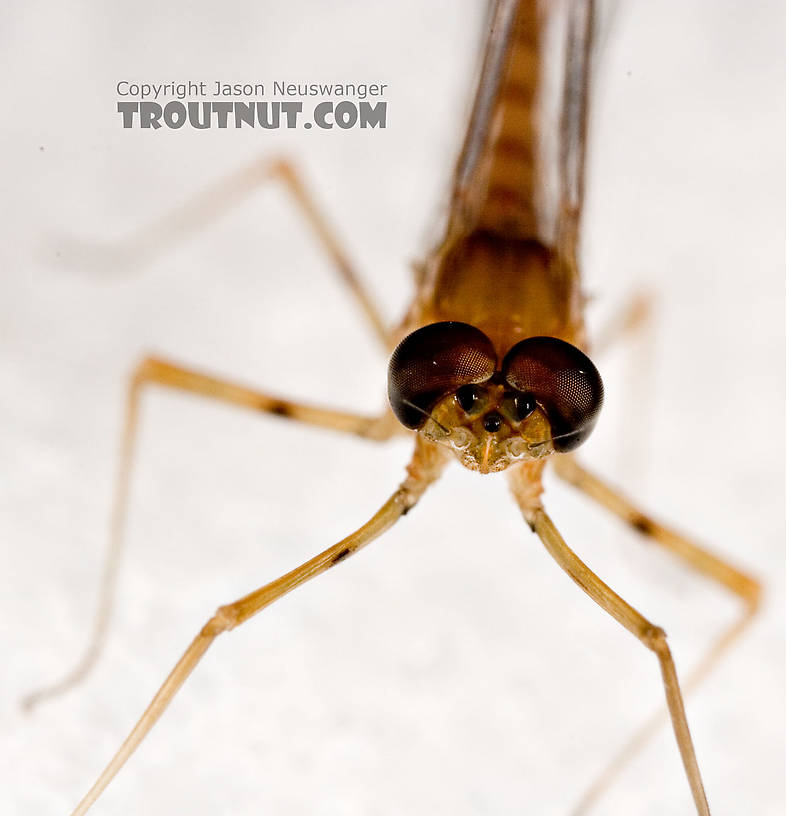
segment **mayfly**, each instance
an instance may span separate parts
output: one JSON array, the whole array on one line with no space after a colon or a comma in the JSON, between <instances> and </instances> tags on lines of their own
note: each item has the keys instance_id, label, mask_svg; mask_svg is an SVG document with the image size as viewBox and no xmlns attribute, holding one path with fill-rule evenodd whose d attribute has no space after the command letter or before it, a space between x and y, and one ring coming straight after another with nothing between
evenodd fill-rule
<instances>
[{"instance_id":1,"label":"mayfly","mask_svg":"<svg viewBox=\"0 0 786 816\"><path fill-rule=\"evenodd\" d=\"M484 475L506 470L513 495L528 525L563 570L603 609L653 652L661 674L669 715L697 813L709 813L677 673L664 633L595 575L564 541L542 503L542 478L547 467L694 569L728 588L746 601L746 615L719 640L695 676L705 671L754 614L760 593L757 582L651 518L578 462L573 453L591 433L604 401L601 377L592 360L584 323L579 254L594 12L590 2L540 4L532 0L498 0L490 11L488 44L468 130L455 171L449 209L442 238L418 269L416 297L400 325L390 332L295 170L285 162L272 162L262 175L285 183L382 341L392 350L388 371L389 410L377 418L330 410L278 398L159 358L147 358L134 373L130 388L104 598L109 599L125 517L126 498L141 394L150 385L186 391L296 421L378 441L406 432L415 440L405 479L363 526L305 563L236 601L223 605L201 628L123 744L73 813L85 813L136 749L214 641L301 584L349 558L402 519L414 507L451 461ZM86 673L103 638L109 600L103 603L94 641L83 663L62 683L30 697L32 702L74 683ZM197 206L180 217L203 218ZM154 230L148 237L152 246L161 236ZM245 178L242 185L259 184L259 178ZM559 38L562 48L546 49Z\"/></svg>"}]
</instances>

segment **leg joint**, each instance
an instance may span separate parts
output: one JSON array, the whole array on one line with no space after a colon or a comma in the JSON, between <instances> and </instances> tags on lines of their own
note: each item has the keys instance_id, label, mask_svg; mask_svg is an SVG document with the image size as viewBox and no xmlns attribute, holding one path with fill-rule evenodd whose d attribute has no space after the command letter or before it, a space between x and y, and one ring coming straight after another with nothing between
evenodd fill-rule
<instances>
[{"instance_id":1,"label":"leg joint","mask_svg":"<svg viewBox=\"0 0 786 816\"><path fill-rule=\"evenodd\" d=\"M670 650L667 641L665 632L661 627L649 624L642 634L641 638L644 644L652 651L660 656L669 653Z\"/></svg>"},{"instance_id":2,"label":"leg joint","mask_svg":"<svg viewBox=\"0 0 786 816\"><path fill-rule=\"evenodd\" d=\"M161 361L152 356L146 356L136 364L133 370L131 378L131 386L132 390L137 390L143 385L148 382L157 381L162 365Z\"/></svg>"},{"instance_id":3,"label":"leg joint","mask_svg":"<svg viewBox=\"0 0 786 816\"><path fill-rule=\"evenodd\" d=\"M210 637L214 637L226 631L233 629L238 623L238 617L233 605L226 605L218 608L215 613L202 629L201 634Z\"/></svg>"},{"instance_id":4,"label":"leg joint","mask_svg":"<svg viewBox=\"0 0 786 816\"><path fill-rule=\"evenodd\" d=\"M749 614L753 614L758 611L762 600L763 586L757 579L748 577L746 581L744 592L744 598Z\"/></svg>"},{"instance_id":5,"label":"leg joint","mask_svg":"<svg viewBox=\"0 0 786 816\"><path fill-rule=\"evenodd\" d=\"M265 163L265 168L271 177L276 177L288 183L293 183L296 178L296 172L292 163L288 158L280 157L272 161Z\"/></svg>"}]
</instances>

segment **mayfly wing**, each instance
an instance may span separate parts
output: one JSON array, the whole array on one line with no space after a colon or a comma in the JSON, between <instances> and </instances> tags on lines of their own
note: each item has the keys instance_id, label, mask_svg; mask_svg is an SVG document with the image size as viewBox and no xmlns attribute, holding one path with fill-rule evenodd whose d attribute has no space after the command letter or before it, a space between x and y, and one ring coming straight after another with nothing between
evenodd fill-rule
<instances>
[{"instance_id":1,"label":"mayfly wing","mask_svg":"<svg viewBox=\"0 0 786 816\"><path fill-rule=\"evenodd\" d=\"M564 89L561 109L559 166L560 176L560 201L558 215L557 240L563 257L571 259L575 269L577 262L576 257L585 188L585 170L594 16L593 2L572 2L567 24L566 50L564 64Z\"/></svg>"},{"instance_id":2,"label":"mayfly wing","mask_svg":"<svg viewBox=\"0 0 786 816\"><path fill-rule=\"evenodd\" d=\"M545 5L534 0L498 0L492 5L490 33L470 122L455 173L449 233L480 228L510 236L540 240L546 246L560 245L572 256L576 252L567 243L576 241L583 198L589 63L593 11L591 2L570 1ZM561 43L559 48L547 48L547 42Z\"/></svg>"},{"instance_id":3,"label":"mayfly wing","mask_svg":"<svg viewBox=\"0 0 786 816\"><path fill-rule=\"evenodd\" d=\"M491 10L490 33L469 127L457 166L452 201L450 231L467 232L478 227L497 232L531 238L541 235L543 230L534 201L541 168L537 157L538 127L537 101L542 54L541 41L543 32L536 2L519 2L515 0L498 0Z\"/></svg>"},{"instance_id":4,"label":"mayfly wing","mask_svg":"<svg viewBox=\"0 0 786 816\"><path fill-rule=\"evenodd\" d=\"M427 261L419 302L405 323L408 331L430 322L457 320L475 325L489 336L502 356L517 341L529 336L553 336L580 347L585 344L581 288L577 258L578 229L582 202L592 4L575 0L545 4L532 0L497 0L490 12L490 32L467 134L457 163L444 238ZM500 297L508 306L500 310Z\"/></svg>"}]
</instances>

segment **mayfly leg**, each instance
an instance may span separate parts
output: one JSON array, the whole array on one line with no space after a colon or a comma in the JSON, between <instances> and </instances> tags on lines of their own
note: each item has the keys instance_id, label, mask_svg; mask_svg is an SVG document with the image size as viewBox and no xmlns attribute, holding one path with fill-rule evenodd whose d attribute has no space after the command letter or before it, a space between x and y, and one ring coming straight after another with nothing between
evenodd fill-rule
<instances>
[{"instance_id":1,"label":"mayfly leg","mask_svg":"<svg viewBox=\"0 0 786 816\"><path fill-rule=\"evenodd\" d=\"M389 410L375 418L303 404L250 388L173 363L151 357L142 361L131 376L127 394L118 469L115 484L106 558L100 584L98 605L89 642L81 658L60 680L28 693L21 702L28 712L43 701L66 692L84 679L100 655L111 614L122 545L139 414L140 394L146 386L152 384L188 392L285 418L370 439L385 440L400 430ZM239 203L266 181L279 180L290 194L311 230L331 260L341 279L352 293L380 343L388 345L388 332L380 313L356 272L342 244L293 165L287 160L257 161L204 190L189 202L141 230L127 242L138 261L158 253L202 228Z\"/></svg>"},{"instance_id":2,"label":"mayfly leg","mask_svg":"<svg viewBox=\"0 0 786 816\"><path fill-rule=\"evenodd\" d=\"M616 310L593 338L593 350L597 355L602 356L611 351L621 343L625 338L640 333L652 324L653 314L655 307L655 295L651 292L642 290L635 292Z\"/></svg>"},{"instance_id":3,"label":"mayfly leg","mask_svg":"<svg viewBox=\"0 0 786 816\"><path fill-rule=\"evenodd\" d=\"M686 694L695 689L717 665L722 657L736 644L754 619L760 606L761 586L757 580L680 534L643 513L628 499L578 462L574 456L563 456L554 461L554 469L558 476L628 524L647 539L674 555L682 564L722 586L740 599L743 604L742 614L721 632L695 667L688 675L683 685ZM661 710L652 715L646 722L626 743L585 793L574 812L574 816L587 812L616 777L646 744L666 719L666 712Z\"/></svg>"},{"instance_id":4,"label":"mayfly leg","mask_svg":"<svg viewBox=\"0 0 786 816\"><path fill-rule=\"evenodd\" d=\"M85 678L100 655L111 616L124 538L132 467L134 461L142 392L148 385L157 385L217 400L263 413L376 441L384 441L398 431L398 426L389 410L376 417L328 409L292 401L156 358L147 358L141 362L132 375L128 390L118 469L115 486L107 552L99 590L99 601L88 646L75 666L61 680L27 694L21 703L28 711L46 699L57 696L71 689Z\"/></svg>"},{"instance_id":5,"label":"mayfly leg","mask_svg":"<svg viewBox=\"0 0 786 816\"><path fill-rule=\"evenodd\" d=\"M649 621L608 586L569 548L538 499L533 500L527 489L514 475L511 481L512 490L521 508L525 518L556 562L589 597L630 632L657 657L672 725L697 812L701 816L709 816L710 812L688 724L681 690L674 662L663 630Z\"/></svg>"},{"instance_id":6,"label":"mayfly leg","mask_svg":"<svg viewBox=\"0 0 786 816\"><path fill-rule=\"evenodd\" d=\"M433 445L421 443L417 447L408 469L408 476L369 521L349 536L288 573L232 603L220 607L201 629L164 682L137 723L92 787L73 812L72 816L81 816L85 814L150 731L217 636L240 625L257 613L300 585L336 565L384 533L412 509L430 484L438 478L446 461L444 453Z\"/></svg>"},{"instance_id":7,"label":"mayfly leg","mask_svg":"<svg viewBox=\"0 0 786 816\"><path fill-rule=\"evenodd\" d=\"M195 234L199 233L226 213L234 209L269 182L279 182L290 196L309 229L330 260L340 278L352 294L377 339L386 349L389 341L389 331L381 312L357 271L336 231L304 181L301 173L290 160L280 158L271 160L255 159L201 190L184 203L119 241L99 247L74 244L74 262L89 268L112 266L139 267Z\"/></svg>"}]
</instances>

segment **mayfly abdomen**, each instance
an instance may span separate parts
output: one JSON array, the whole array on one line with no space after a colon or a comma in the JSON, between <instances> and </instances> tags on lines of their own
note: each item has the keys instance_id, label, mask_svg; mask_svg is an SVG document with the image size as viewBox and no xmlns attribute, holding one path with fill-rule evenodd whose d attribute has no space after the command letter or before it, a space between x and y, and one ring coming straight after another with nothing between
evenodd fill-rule
<instances>
[{"instance_id":1,"label":"mayfly abdomen","mask_svg":"<svg viewBox=\"0 0 786 816\"><path fill-rule=\"evenodd\" d=\"M444 238L427 261L425 279L414 324L456 319L480 327L501 353L525 336L550 335L575 344L583 344L582 302L576 260L578 209L570 210L571 168L581 166L580 139L574 142L570 134L583 129L586 86L575 87L570 72L562 68L564 55L570 57L582 47L581 24L572 10L560 20L545 14L536 0L521 2L499 0L492 13L492 32L472 112L469 128L455 173L451 215ZM544 40L561 40L565 47L550 58Z\"/></svg>"},{"instance_id":2,"label":"mayfly abdomen","mask_svg":"<svg viewBox=\"0 0 786 816\"><path fill-rule=\"evenodd\" d=\"M542 164L539 157L540 127L539 103L542 69L539 53L543 29L536 2L519 3L500 2L495 9L491 46L485 60L468 132L456 172L452 218L449 232L467 232L477 228L507 236L528 239L541 238L543 234L539 221L538 188L542 186Z\"/></svg>"}]
</instances>

